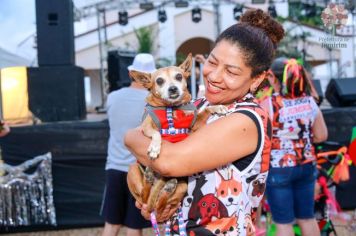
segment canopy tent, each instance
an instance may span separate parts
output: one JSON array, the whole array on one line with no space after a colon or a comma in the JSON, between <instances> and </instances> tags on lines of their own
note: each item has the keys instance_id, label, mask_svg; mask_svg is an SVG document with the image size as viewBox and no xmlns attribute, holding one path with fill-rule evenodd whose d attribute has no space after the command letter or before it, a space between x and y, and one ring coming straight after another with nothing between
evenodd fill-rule
<instances>
[{"instance_id":1,"label":"canopy tent","mask_svg":"<svg viewBox=\"0 0 356 236\"><path fill-rule=\"evenodd\" d=\"M0 69L3 68L17 66L28 66L32 63L30 61L22 57L9 52L4 49L0 47Z\"/></svg>"}]
</instances>

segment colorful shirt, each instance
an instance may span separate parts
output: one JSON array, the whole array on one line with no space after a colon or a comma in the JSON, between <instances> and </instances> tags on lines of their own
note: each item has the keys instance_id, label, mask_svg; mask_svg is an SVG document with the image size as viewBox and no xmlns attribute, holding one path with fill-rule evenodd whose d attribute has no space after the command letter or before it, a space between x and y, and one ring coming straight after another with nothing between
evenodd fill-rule
<instances>
[{"instance_id":1,"label":"colorful shirt","mask_svg":"<svg viewBox=\"0 0 356 236\"><path fill-rule=\"evenodd\" d=\"M213 170L203 172L189 177L188 184L188 191L182 202L183 220L184 218L187 235L191 236L196 235L237 235L241 236L253 234L255 231L253 224L255 213L265 191L265 184L268 172L270 153L271 124L267 114L255 101L251 94L249 94L242 99L228 106L228 115L238 112L248 116L255 122L258 132L258 144L254 153L226 165ZM208 124L214 122L225 115L213 114L208 120ZM172 222L172 232L178 234L178 227L177 220ZM201 99L200 107L206 107L208 103L205 99ZM244 143L236 144L237 148Z\"/></svg>"},{"instance_id":2,"label":"colorful shirt","mask_svg":"<svg viewBox=\"0 0 356 236\"><path fill-rule=\"evenodd\" d=\"M273 114L272 124L273 128L272 148L271 155L271 167L277 168L282 167L291 167L315 161L315 151L312 142L313 133L312 131L312 127L319 110L317 104L311 96L306 96L290 99L284 98L276 92L271 98L270 114Z\"/></svg>"}]
</instances>

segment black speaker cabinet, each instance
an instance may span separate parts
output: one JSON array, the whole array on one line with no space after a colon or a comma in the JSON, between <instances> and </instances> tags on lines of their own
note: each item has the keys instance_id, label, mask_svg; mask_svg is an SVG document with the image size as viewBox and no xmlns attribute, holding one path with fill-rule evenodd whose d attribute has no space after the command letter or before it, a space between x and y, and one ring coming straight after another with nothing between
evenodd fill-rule
<instances>
[{"instance_id":1,"label":"black speaker cabinet","mask_svg":"<svg viewBox=\"0 0 356 236\"><path fill-rule=\"evenodd\" d=\"M356 78L345 78L341 79L331 79L327 87L325 94L325 96L332 106L338 107L351 106L356 106Z\"/></svg>"},{"instance_id":2,"label":"black speaker cabinet","mask_svg":"<svg viewBox=\"0 0 356 236\"><path fill-rule=\"evenodd\" d=\"M75 65L74 42L73 10L72 0L36 0L36 14L37 36L38 64L40 66L63 65Z\"/></svg>"},{"instance_id":3,"label":"black speaker cabinet","mask_svg":"<svg viewBox=\"0 0 356 236\"><path fill-rule=\"evenodd\" d=\"M84 71L82 68L74 66L54 66L52 67L38 67L28 68L28 79L29 101L29 106L32 113L41 120L45 122L59 121L78 120L86 118L85 96L84 87Z\"/></svg>"},{"instance_id":4,"label":"black speaker cabinet","mask_svg":"<svg viewBox=\"0 0 356 236\"><path fill-rule=\"evenodd\" d=\"M135 52L126 52L115 50L108 52L107 62L108 64L108 74L109 88L109 92L111 92L120 89L120 88L129 86L131 84L131 80L128 74L128 70L127 67L131 65L133 61L136 54Z\"/></svg>"},{"instance_id":5,"label":"black speaker cabinet","mask_svg":"<svg viewBox=\"0 0 356 236\"><path fill-rule=\"evenodd\" d=\"M320 105L322 102L324 98L324 95L322 89L320 80L316 79L312 79L312 82L317 93L319 97L318 105Z\"/></svg>"}]
</instances>

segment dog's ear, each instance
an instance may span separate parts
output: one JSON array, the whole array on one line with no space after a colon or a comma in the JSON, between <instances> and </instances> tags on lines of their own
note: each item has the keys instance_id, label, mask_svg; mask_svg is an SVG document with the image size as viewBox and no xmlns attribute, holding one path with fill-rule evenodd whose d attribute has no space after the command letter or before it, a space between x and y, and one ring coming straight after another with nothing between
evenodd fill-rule
<instances>
[{"instance_id":1,"label":"dog's ear","mask_svg":"<svg viewBox=\"0 0 356 236\"><path fill-rule=\"evenodd\" d=\"M150 73L146 73L133 70L130 70L129 73L130 77L136 82L140 84L146 88L149 89L151 88L153 83L152 84L151 75Z\"/></svg>"},{"instance_id":2,"label":"dog's ear","mask_svg":"<svg viewBox=\"0 0 356 236\"><path fill-rule=\"evenodd\" d=\"M188 78L190 75L192 63L192 55L190 52L189 54L185 60L179 67L183 70L184 76L186 78Z\"/></svg>"}]
</instances>

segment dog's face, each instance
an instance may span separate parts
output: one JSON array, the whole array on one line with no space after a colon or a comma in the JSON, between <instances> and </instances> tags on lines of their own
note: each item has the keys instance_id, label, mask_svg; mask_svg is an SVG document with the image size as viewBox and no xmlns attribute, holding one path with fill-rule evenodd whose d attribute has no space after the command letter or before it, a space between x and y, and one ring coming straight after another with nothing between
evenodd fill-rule
<instances>
[{"instance_id":1,"label":"dog's face","mask_svg":"<svg viewBox=\"0 0 356 236\"><path fill-rule=\"evenodd\" d=\"M192 63L192 57L190 53L185 61L179 66L172 66L161 68L152 73L144 73L132 70L130 73L131 78L142 85L149 90L150 90L151 94L156 100L159 99L163 100L167 104L172 104L176 105L182 103L190 101L191 97L187 89L187 78L189 77Z\"/></svg>"}]
</instances>

